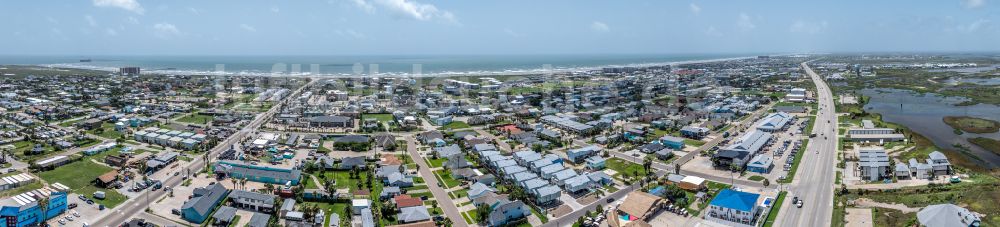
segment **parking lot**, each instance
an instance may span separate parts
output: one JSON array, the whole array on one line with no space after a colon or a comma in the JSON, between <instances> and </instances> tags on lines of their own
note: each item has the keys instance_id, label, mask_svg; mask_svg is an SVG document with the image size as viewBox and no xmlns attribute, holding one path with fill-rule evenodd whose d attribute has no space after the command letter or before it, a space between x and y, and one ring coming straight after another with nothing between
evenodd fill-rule
<instances>
[{"instance_id":1,"label":"parking lot","mask_svg":"<svg viewBox=\"0 0 1000 227\"><path fill-rule=\"evenodd\" d=\"M792 163L793 158L801 145L802 133L800 132L806 125L805 118L797 118L786 130L779 132L772 133L773 137L770 142L766 145L758 155L768 155L773 157L773 167L769 173L764 174L747 171L743 176L736 176L736 178L745 180L750 177L759 175L764 177L772 182L786 175ZM698 155L690 161L684 164L683 169L690 171L703 173L723 178L728 178L733 177L731 173L728 169L714 167L710 155ZM719 150L730 145L732 141L742 135L735 135L729 137L717 146Z\"/></svg>"}]
</instances>

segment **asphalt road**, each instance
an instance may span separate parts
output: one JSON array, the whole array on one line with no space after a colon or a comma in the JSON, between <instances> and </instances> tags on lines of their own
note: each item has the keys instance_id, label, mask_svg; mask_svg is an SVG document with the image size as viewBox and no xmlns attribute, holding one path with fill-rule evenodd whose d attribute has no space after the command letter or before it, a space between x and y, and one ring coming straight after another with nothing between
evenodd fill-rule
<instances>
[{"instance_id":1,"label":"asphalt road","mask_svg":"<svg viewBox=\"0 0 1000 227\"><path fill-rule=\"evenodd\" d=\"M789 196L798 197L804 200L803 208L797 208L792 204L790 199L783 203L774 226L812 226L817 227L830 226L833 206L833 197L837 140L837 122L832 95L828 85L806 64L810 62L805 62L800 64L816 85L819 109L812 133L816 134L815 138L810 139L807 150L802 159L796 176L788 188Z\"/></svg>"},{"instance_id":2,"label":"asphalt road","mask_svg":"<svg viewBox=\"0 0 1000 227\"><path fill-rule=\"evenodd\" d=\"M458 227L463 227L468 226L461 214L458 210L455 203L450 198L445 190L438 186L439 182L435 176L430 170L430 166L427 165L417 151L418 146L413 136L406 136L407 146L407 151L414 162L418 165L419 169L418 171L423 178L430 191L438 202L438 206L441 207L446 217L452 220L453 226Z\"/></svg>"},{"instance_id":3,"label":"asphalt road","mask_svg":"<svg viewBox=\"0 0 1000 227\"><path fill-rule=\"evenodd\" d=\"M114 208L103 212L105 216L98 219L101 219L91 225L93 226L116 226L130 219L146 209L152 201L155 201L166 194L165 190L160 190L154 191L148 190L144 190L135 197L128 200ZM232 145L240 141L248 135L252 135L261 125L273 116L290 97L298 97L299 93L305 88L318 81L317 79L313 79L309 84L304 85L288 96L279 104L275 105L266 112L259 114L249 123L243 128L221 142L208 152L210 158L217 157L218 153L226 150ZM205 161L200 157L195 157L185 168L190 170L191 173L197 173L204 167ZM181 184L182 180L182 175L177 176L171 176L166 179L162 179L164 187L174 188ZM183 198L173 198L176 199L185 199Z\"/></svg>"}]
</instances>

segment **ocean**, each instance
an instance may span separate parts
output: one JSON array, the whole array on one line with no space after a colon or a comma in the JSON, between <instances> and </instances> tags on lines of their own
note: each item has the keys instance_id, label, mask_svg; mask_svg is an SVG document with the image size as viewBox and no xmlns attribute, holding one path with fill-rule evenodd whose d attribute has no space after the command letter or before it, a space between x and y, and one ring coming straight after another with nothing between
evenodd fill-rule
<instances>
[{"instance_id":1,"label":"ocean","mask_svg":"<svg viewBox=\"0 0 1000 227\"><path fill-rule=\"evenodd\" d=\"M360 75L383 76L436 76L459 75L503 75L545 72L583 71L612 66L641 66L740 58L754 56L754 54L714 54L694 55L685 55L425 55L375 56L138 56L0 56L0 65L36 65L40 66L115 71L120 67L132 66L142 68L143 72L167 74L256 75L355 76ZM90 61L82 62L85 58Z\"/></svg>"}]
</instances>

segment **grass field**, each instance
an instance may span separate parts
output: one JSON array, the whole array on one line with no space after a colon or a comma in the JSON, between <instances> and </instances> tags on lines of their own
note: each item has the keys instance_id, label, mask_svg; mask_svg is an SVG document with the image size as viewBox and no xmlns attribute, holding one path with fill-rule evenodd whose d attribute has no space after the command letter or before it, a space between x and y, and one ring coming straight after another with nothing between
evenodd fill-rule
<instances>
[{"instance_id":1,"label":"grass field","mask_svg":"<svg viewBox=\"0 0 1000 227\"><path fill-rule=\"evenodd\" d=\"M363 114L362 116L362 120L372 119L376 119L377 121L385 123L394 121L394 117L390 114Z\"/></svg>"},{"instance_id":2,"label":"grass field","mask_svg":"<svg viewBox=\"0 0 1000 227\"><path fill-rule=\"evenodd\" d=\"M457 121L453 121L441 127L440 126L439 130L448 130L463 129L468 128L471 126L466 123L467 122Z\"/></svg>"},{"instance_id":3,"label":"grass field","mask_svg":"<svg viewBox=\"0 0 1000 227\"><path fill-rule=\"evenodd\" d=\"M210 115L206 115L198 113L193 113L177 119L177 121L188 123L197 124L206 124L210 122L214 119L214 117Z\"/></svg>"},{"instance_id":4,"label":"grass field","mask_svg":"<svg viewBox=\"0 0 1000 227\"><path fill-rule=\"evenodd\" d=\"M335 186L333 187L340 189L349 188L352 193L359 187L364 187L363 182L367 179L368 171L362 171L357 179L350 179L350 171L325 171L323 174L326 180L335 180ZM322 178L318 178L321 181L325 180ZM311 182L307 182L307 184L314 184ZM306 181L311 181L311 179L306 179ZM318 175L320 173L313 173ZM317 188L322 186L316 186ZM375 186L375 184L372 185Z\"/></svg>"},{"instance_id":5,"label":"grass field","mask_svg":"<svg viewBox=\"0 0 1000 227\"><path fill-rule=\"evenodd\" d=\"M97 187L90 183L99 176L105 173L113 170L112 168L92 162L87 158L59 167L53 170L38 173L38 176L50 184L58 182L63 184L70 188L75 193L93 198L93 193L97 191L105 191L106 195L106 199L94 199L94 201L107 207L112 208L125 201L126 197L114 190L110 190Z\"/></svg>"},{"instance_id":6,"label":"grass field","mask_svg":"<svg viewBox=\"0 0 1000 227\"><path fill-rule=\"evenodd\" d=\"M429 166L433 168L434 167L439 167L443 166L443 163L448 160L445 158L440 158L440 157L436 159L429 159L431 158L426 159Z\"/></svg>"},{"instance_id":7,"label":"grass field","mask_svg":"<svg viewBox=\"0 0 1000 227\"><path fill-rule=\"evenodd\" d=\"M617 158L606 159L606 168L611 169L617 172L614 177L624 178L624 176L631 176L635 173L639 176L646 176L647 174L641 165Z\"/></svg>"},{"instance_id":8,"label":"grass field","mask_svg":"<svg viewBox=\"0 0 1000 227\"><path fill-rule=\"evenodd\" d=\"M444 170L438 170L436 171L432 171L440 178L441 182L445 185L445 188L451 188L457 186L461 184L461 181L455 179L451 176L450 171Z\"/></svg>"},{"instance_id":9,"label":"grass field","mask_svg":"<svg viewBox=\"0 0 1000 227\"><path fill-rule=\"evenodd\" d=\"M909 187L898 189L874 191L867 191L851 190L849 194L842 195L848 200L860 198L868 198L878 202L905 204L910 207L923 207L934 204L949 203L958 204L971 210L985 215L982 219L983 226L1000 226L1000 203L995 202L1000 200L1000 191L996 190L996 186L1000 181L996 177L986 174L972 173L969 178L964 179L962 183ZM895 218L891 220L885 219L881 223L896 223L905 224L912 217L907 215L895 215L889 210L879 210ZM878 218L874 221L879 222Z\"/></svg>"},{"instance_id":10,"label":"grass field","mask_svg":"<svg viewBox=\"0 0 1000 227\"><path fill-rule=\"evenodd\" d=\"M758 175L753 175L748 178L748 180L755 181L761 181L765 179L765 177Z\"/></svg>"},{"instance_id":11,"label":"grass field","mask_svg":"<svg viewBox=\"0 0 1000 227\"><path fill-rule=\"evenodd\" d=\"M691 146L698 147L699 147L705 144L706 142L700 140L684 139L684 144Z\"/></svg>"},{"instance_id":12,"label":"grass field","mask_svg":"<svg viewBox=\"0 0 1000 227\"><path fill-rule=\"evenodd\" d=\"M964 116L944 116L943 121L948 125L955 129L971 133L992 133L1000 131L1000 122L994 121L993 120Z\"/></svg>"},{"instance_id":13,"label":"grass field","mask_svg":"<svg viewBox=\"0 0 1000 227\"><path fill-rule=\"evenodd\" d=\"M109 123L105 122L106 123L102 123L101 128L103 130L99 130L95 129L88 131L88 133L100 136L105 138L112 139L116 139L121 137L122 133L115 131L115 127L114 124Z\"/></svg>"}]
</instances>

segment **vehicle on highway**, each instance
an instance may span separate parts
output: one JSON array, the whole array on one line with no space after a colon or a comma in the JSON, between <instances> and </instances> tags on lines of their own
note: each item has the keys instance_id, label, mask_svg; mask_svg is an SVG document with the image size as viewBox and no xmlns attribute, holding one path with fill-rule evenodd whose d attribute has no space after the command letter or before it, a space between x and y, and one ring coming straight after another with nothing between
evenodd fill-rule
<instances>
[{"instance_id":1,"label":"vehicle on highway","mask_svg":"<svg viewBox=\"0 0 1000 227\"><path fill-rule=\"evenodd\" d=\"M804 200L798 200L798 204L797 202L796 205L799 209L800 208L802 207L804 202L802 201Z\"/></svg>"},{"instance_id":2,"label":"vehicle on highway","mask_svg":"<svg viewBox=\"0 0 1000 227\"><path fill-rule=\"evenodd\" d=\"M610 203L614 201L616 199L614 198L608 198L606 201L606 203Z\"/></svg>"}]
</instances>

